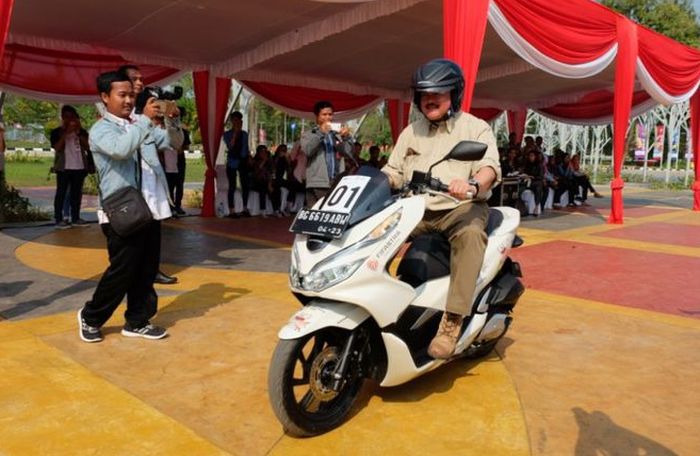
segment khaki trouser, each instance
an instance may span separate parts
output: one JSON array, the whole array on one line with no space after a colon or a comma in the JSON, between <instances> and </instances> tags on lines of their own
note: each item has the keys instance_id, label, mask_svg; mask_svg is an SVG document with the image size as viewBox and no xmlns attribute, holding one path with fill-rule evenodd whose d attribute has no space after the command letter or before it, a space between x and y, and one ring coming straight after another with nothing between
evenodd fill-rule
<instances>
[{"instance_id":1,"label":"khaki trouser","mask_svg":"<svg viewBox=\"0 0 700 456\"><path fill-rule=\"evenodd\" d=\"M467 204L463 204L451 210L443 211L426 211L424 218L412 233L412 237L431 232L437 232L443 234L449 241L451 246L450 267L451 271L446 310L450 312L468 316L471 312L471 305L476 286L476 282L481 268L487 243L486 227L488 216L488 205L484 202L475 202Z\"/></svg>"}]
</instances>

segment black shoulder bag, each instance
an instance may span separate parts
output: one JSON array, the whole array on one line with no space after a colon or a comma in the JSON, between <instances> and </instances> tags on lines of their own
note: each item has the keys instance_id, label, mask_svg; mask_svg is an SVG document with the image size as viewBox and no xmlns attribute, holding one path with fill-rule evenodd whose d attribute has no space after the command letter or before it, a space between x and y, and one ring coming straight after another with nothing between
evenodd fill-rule
<instances>
[{"instance_id":1,"label":"black shoulder bag","mask_svg":"<svg viewBox=\"0 0 700 456\"><path fill-rule=\"evenodd\" d=\"M102 207L109 220L110 225L117 235L124 237L128 236L138 231L146 226L153 221L153 216L141 192L142 171L141 164L141 156L140 151L137 153L138 185L138 189L130 186L124 187L116 191L107 197L102 199Z\"/></svg>"}]
</instances>

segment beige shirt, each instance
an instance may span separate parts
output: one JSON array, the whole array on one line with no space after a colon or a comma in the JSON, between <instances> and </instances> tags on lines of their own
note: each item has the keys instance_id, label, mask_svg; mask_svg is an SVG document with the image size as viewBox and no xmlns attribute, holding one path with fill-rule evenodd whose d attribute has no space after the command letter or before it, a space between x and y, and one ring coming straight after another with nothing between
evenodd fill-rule
<instances>
[{"instance_id":1,"label":"beige shirt","mask_svg":"<svg viewBox=\"0 0 700 456\"><path fill-rule=\"evenodd\" d=\"M381 170L391 177L394 187L400 187L406 182L410 181L413 171L427 172L430 166L441 159L458 143L463 140L472 140L487 144L488 148L483 158L477 162L466 162L449 159L433 168L432 176L440 179L444 184L448 184L454 179L470 179L483 167L490 166L496 173L496 180L492 186L501 181L501 173L498 150L495 137L488 123L469 114L462 112L436 126L423 117L409 125L401 133L385 167ZM449 210L459 206L454 201L438 196L428 196L427 205L428 210ZM477 199L482 201L489 199L491 192L481 189ZM467 204L470 200L465 200L458 204Z\"/></svg>"}]
</instances>

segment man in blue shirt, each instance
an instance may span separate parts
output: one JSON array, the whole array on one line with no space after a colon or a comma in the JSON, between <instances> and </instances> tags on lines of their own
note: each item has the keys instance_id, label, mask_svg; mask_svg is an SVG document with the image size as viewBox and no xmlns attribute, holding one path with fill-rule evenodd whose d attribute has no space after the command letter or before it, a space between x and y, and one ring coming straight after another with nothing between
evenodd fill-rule
<instances>
[{"instance_id":1,"label":"man in blue shirt","mask_svg":"<svg viewBox=\"0 0 700 456\"><path fill-rule=\"evenodd\" d=\"M224 132L223 136L223 140L227 150L227 158L226 167L228 182L228 204L230 213L230 217L236 218L241 215L250 216L247 206L251 182L250 179L250 153L248 139L248 133L242 129L243 119L242 113L238 111L233 111L230 116L232 128ZM237 184L237 175L240 179L243 208L241 213L235 213L234 204L234 196Z\"/></svg>"},{"instance_id":2,"label":"man in blue shirt","mask_svg":"<svg viewBox=\"0 0 700 456\"><path fill-rule=\"evenodd\" d=\"M154 98L149 99L141 116L132 117L135 97L133 85L128 76L118 72L107 72L97 78L98 91L105 108L104 116L94 124L90 131L90 145L99 177L100 202L121 188L130 186L140 190L153 216L153 221L137 231L125 236L117 234L111 226L108 214L99 209L97 218L106 237L110 264L100 279L92 297L78 313L79 335L83 341L93 343L103 340L101 328L113 314L126 295L127 301L124 326L121 332L125 337L139 337L149 339L161 339L167 335L165 328L152 325L150 319L156 315L158 297L153 287L154 278L158 270L161 237L160 221L170 216L165 173L159 163L157 149L165 142L181 142L181 134L177 125L168 128L167 133L156 134L154 119L163 115Z\"/></svg>"}]
</instances>

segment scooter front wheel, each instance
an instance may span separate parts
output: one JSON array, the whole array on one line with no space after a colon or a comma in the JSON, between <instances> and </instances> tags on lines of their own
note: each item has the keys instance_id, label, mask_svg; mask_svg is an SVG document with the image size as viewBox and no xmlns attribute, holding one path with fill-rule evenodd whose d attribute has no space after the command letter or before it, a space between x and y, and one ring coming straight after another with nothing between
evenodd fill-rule
<instances>
[{"instance_id":1,"label":"scooter front wheel","mask_svg":"<svg viewBox=\"0 0 700 456\"><path fill-rule=\"evenodd\" d=\"M343 347L350 333L336 328L327 328L298 339L279 341L272 358L268 376L268 391L272 407L277 417L289 434L302 437L316 435L326 432L340 425L345 419L360 391L364 379L358 375L358 367L351 364L340 388L336 391L333 387L333 373L339 362Z\"/></svg>"}]
</instances>

